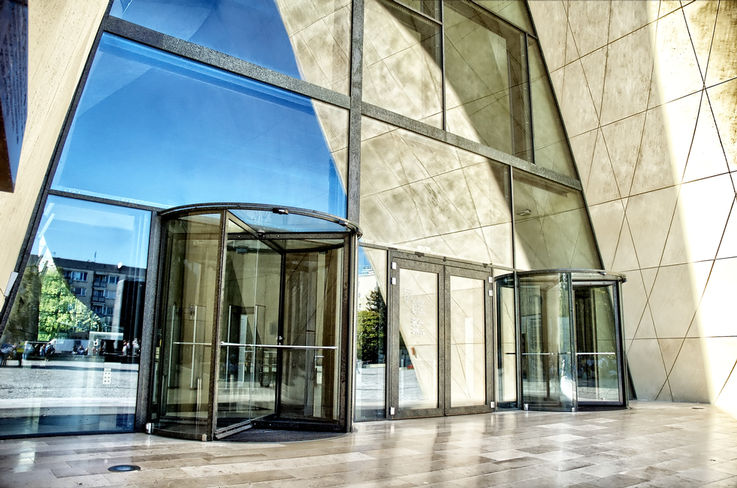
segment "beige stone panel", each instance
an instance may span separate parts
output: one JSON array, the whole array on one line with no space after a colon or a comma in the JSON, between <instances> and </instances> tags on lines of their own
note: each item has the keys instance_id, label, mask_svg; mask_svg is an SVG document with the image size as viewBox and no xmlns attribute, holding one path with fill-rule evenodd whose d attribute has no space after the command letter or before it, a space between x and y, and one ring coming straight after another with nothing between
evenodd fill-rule
<instances>
[{"instance_id":1,"label":"beige stone panel","mask_svg":"<svg viewBox=\"0 0 737 488\"><path fill-rule=\"evenodd\" d=\"M606 66L608 48L606 46L581 58L581 62L594 103L594 107L597 114L601 115L601 107L603 95L605 70Z\"/></svg>"},{"instance_id":2,"label":"beige stone panel","mask_svg":"<svg viewBox=\"0 0 737 488\"><path fill-rule=\"evenodd\" d=\"M601 121L602 125L627 117L645 110L647 106L653 63L652 51L650 45L650 31L652 27L648 26L613 42L609 47L601 114Z\"/></svg>"},{"instance_id":3,"label":"beige stone panel","mask_svg":"<svg viewBox=\"0 0 737 488\"><path fill-rule=\"evenodd\" d=\"M658 15L661 18L669 14L682 6L682 2L679 0L660 0L660 6L659 10Z\"/></svg>"},{"instance_id":4,"label":"beige stone panel","mask_svg":"<svg viewBox=\"0 0 737 488\"><path fill-rule=\"evenodd\" d=\"M711 107L708 97L702 95L701 106L697 122L696 129L690 151L683 179L686 182L709 177L728 172L728 166L726 161L712 113Z\"/></svg>"},{"instance_id":5,"label":"beige stone panel","mask_svg":"<svg viewBox=\"0 0 737 488\"><path fill-rule=\"evenodd\" d=\"M653 74L649 106L652 107L695 92L702 88L703 84L697 60L691 45L689 34L684 17L682 13L678 12L661 18L657 23L657 31L653 49L655 53L655 69Z\"/></svg>"},{"instance_id":6,"label":"beige stone panel","mask_svg":"<svg viewBox=\"0 0 737 488\"><path fill-rule=\"evenodd\" d=\"M737 78L707 90L711 105L730 171L737 171L737 112L735 108L737 105Z\"/></svg>"},{"instance_id":7,"label":"beige stone panel","mask_svg":"<svg viewBox=\"0 0 737 488\"><path fill-rule=\"evenodd\" d=\"M574 136L591 130L598 126L598 119L590 93L584 72L580 62L576 61L564 67L562 91L557 93L560 104L561 110L569 136Z\"/></svg>"},{"instance_id":8,"label":"beige stone panel","mask_svg":"<svg viewBox=\"0 0 737 488\"><path fill-rule=\"evenodd\" d=\"M622 284L623 324L624 322L625 337L634 338L637 329L643 317L647 300L641 277L639 271L636 270L627 274L627 281Z\"/></svg>"},{"instance_id":9,"label":"beige stone panel","mask_svg":"<svg viewBox=\"0 0 737 488\"><path fill-rule=\"evenodd\" d=\"M400 129L385 123L366 117L362 117L361 122L361 140L363 141L392 132L400 131Z\"/></svg>"},{"instance_id":10,"label":"beige stone panel","mask_svg":"<svg viewBox=\"0 0 737 488\"><path fill-rule=\"evenodd\" d=\"M568 17L578 49L581 55L587 54L607 44L608 40L610 9L608 4L598 1L586 0L588 1L575 1L569 3Z\"/></svg>"},{"instance_id":11,"label":"beige stone panel","mask_svg":"<svg viewBox=\"0 0 737 488\"><path fill-rule=\"evenodd\" d=\"M712 43L716 18L718 2L710 0L699 0L686 5L683 9L689 31L702 75L704 77L707 67L709 57L709 53Z\"/></svg>"},{"instance_id":12,"label":"beige stone panel","mask_svg":"<svg viewBox=\"0 0 737 488\"><path fill-rule=\"evenodd\" d=\"M460 168L461 164L459 155L466 152L448 145L438 142L415 133L404 130L400 130L397 134L402 139L396 144L401 144L407 146L414 160L422 167L425 174L432 175L437 175Z\"/></svg>"},{"instance_id":13,"label":"beige stone panel","mask_svg":"<svg viewBox=\"0 0 737 488\"><path fill-rule=\"evenodd\" d=\"M646 306L641 320L634 335L634 339L653 339L657 337L650 309Z\"/></svg>"},{"instance_id":14,"label":"beige stone panel","mask_svg":"<svg viewBox=\"0 0 737 488\"><path fill-rule=\"evenodd\" d=\"M378 244L390 244L400 241L405 241L410 240L415 237L408 233L404 223L400 219L396 212L390 212L387 204L392 204L392 199L387 197L383 193L370 196L365 196L361 198L360 216L360 225L363 232L363 241Z\"/></svg>"},{"instance_id":15,"label":"beige stone panel","mask_svg":"<svg viewBox=\"0 0 737 488\"><path fill-rule=\"evenodd\" d=\"M567 18L566 11L563 4L560 0L553 0L542 2L528 2L529 7L538 33L548 67L552 71L557 69L565 64L566 50Z\"/></svg>"},{"instance_id":16,"label":"beige stone panel","mask_svg":"<svg viewBox=\"0 0 737 488\"><path fill-rule=\"evenodd\" d=\"M734 191L728 174L697 181L682 185L676 211L666 244L661 264L666 265L714 259L728 218L731 205L734 200Z\"/></svg>"},{"instance_id":17,"label":"beige stone panel","mask_svg":"<svg viewBox=\"0 0 737 488\"><path fill-rule=\"evenodd\" d=\"M725 384L721 392L718 393L718 396L714 402L716 406L728 413L737 419L737 364L732 368L732 373Z\"/></svg>"},{"instance_id":18,"label":"beige stone panel","mask_svg":"<svg viewBox=\"0 0 737 488\"><path fill-rule=\"evenodd\" d=\"M732 259L718 260L714 262L714 266L697 314L697 319L691 333L700 337L737 336L737 316L734 311L737 294L737 257Z\"/></svg>"},{"instance_id":19,"label":"beige stone panel","mask_svg":"<svg viewBox=\"0 0 737 488\"><path fill-rule=\"evenodd\" d=\"M612 42L632 32L637 30L656 19L658 13L659 5L657 0L649 1L613 0L611 3L611 8L609 32L609 42Z\"/></svg>"},{"instance_id":20,"label":"beige stone panel","mask_svg":"<svg viewBox=\"0 0 737 488\"><path fill-rule=\"evenodd\" d=\"M613 263L624 218L624 209L620 200L616 200L611 202L590 206L589 211L595 233L603 261L604 269L612 269Z\"/></svg>"},{"instance_id":21,"label":"beige stone panel","mask_svg":"<svg viewBox=\"0 0 737 488\"><path fill-rule=\"evenodd\" d=\"M722 239L717 257L719 259L734 257L737 257L737 198L733 201L730 215Z\"/></svg>"},{"instance_id":22,"label":"beige stone panel","mask_svg":"<svg viewBox=\"0 0 737 488\"><path fill-rule=\"evenodd\" d=\"M680 183L687 162L689 150L695 129L699 111L700 93L697 93L652 109L647 112L640 153L633 179L631 194L635 194L669 186Z\"/></svg>"},{"instance_id":23,"label":"beige stone panel","mask_svg":"<svg viewBox=\"0 0 737 488\"><path fill-rule=\"evenodd\" d=\"M684 339L679 338L677 339L659 339L658 341L666 372L671 370L684 342Z\"/></svg>"},{"instance_id":24,"label":"beige stone panel","mask_svg":"<svg viewBox=\"0 0 737 488\"><path fill-rule=\"evenodd\" d=\"M638 260L641 267L653 267L659 264L665 242L667 237L677 198L678 190L674 187L630 197L626 212Z\"/></svg>"},{"instance_id":25,"label":"beige stone panel","mask_svg":"<svg viewBox=\"0 0 737 488\"><path fill-rule=\"evenodd\" d=\"M669 383L666 381L662 389L658 395L655 399L657 401L670 402L674 401L673 400Z\"/></svg>"},{"instance_id":26,"label":"beige stone panel","mask_svg":"<svg viewBox=\"0 0 737 488\"><path fill-rule=\"evenodd\" d=\"M656 330L659 338L674 338L685 337L696 311L709 275L711 263L694 263L684 265L661 267L658 274L649 298L649 304L652 312Z\"/></svg>"},{"instance_id":27,"label":"beige stone panel","mask_svg":"<svg viewBox=\"0 0 737 488\"><path fill-rule=\"evenodd\" d=\"M368 195L405 185L413 181L418 181L429 177L421 163L416 159L409 146L404 143L399 133L395 131L362 142L361 195Z\"/></svg>"},{"instance_id":28,"label":"beige stone panel","mask_svg":"<svg viewBox=\"0 0 737 488\"><path fill-rule=\"evenodd\" d=\"M735 46L737 46L737 2L730 0L722 0L719 4L715 29L706 76L706 85L710 86L732 78L737 77L737 63L735 63Z\"/></svg>"},{"instance_id":29,"label":"beige stone panel","mask_svg":"<svg viewBox=\"0 0 737 488\"><path fill-rule=\"evenodd\" d=\"M605 126L601 128L610 156L618 188L623 196L628 196L632 185L632 181L641 143L645 121L645 113L640 113Z\"/></svg>"},{"instance_id":30,"label":"beige stone panel","mask_svg":"<svg viewBox=\"0 0 737 488\"><path fill-rule=\"evenodd\" d=\"M565 60L565 64L568 64L580 58L580 56L573 33L569 26L566 31L566 41Z\"/></svg>"},{"instance_id":31,"label":"beige stone panel","mask_svg":"<svg viewBox=\"0 0 737 488\"><path fill-rule=\"evenodd\" d=\"M451 172L437 176L433 179L438 187L439 198L438 203L444 204L454 210L450 219L456 221L452 227L448 227L448 231L481 227L477 209L467 181L465 170L456 170ZM430 213L436 216L445 214L445 209L431 207L427 208L423 207L420 211Z\"/></svg>"},{"instance_id":32,"label":"beige stone panel","mask_svg":"<svg viewBox=\"0 0 737 488\"><path fill-rule=\"evenodd\" d=\"M673 396L673 401L690 402L710 402L710 397L709 379L707 371L707 357L704 350L704 345L700 339L686 339L677 358L668 378Z\"/></svg>"},{"instance_id":33,"label":"beige stone panel","mask_svg":"<svg viewBox=\"0 0 737 488\"><path fill-rule=\"evenodd\" d=\"M640 268L637 257L631 234L629 225L626 218L621 229L612 265L612 270L619 272L632 270Z\"/></svg>"},{"instance_id":34,"label":"beige stone panel","mask_svg":"<svg viewBox=\"0 0 737 488\"><path fill-rule=\"evenodd\" d=\"M59 0L50 0L39 2L29 2L28 13L28 62L27 117L14 193L0 192L0 273L0 288L4 290L10 274L14 270L34 207L53 153L61 128L107 3L103 1L71 2ZM0 307L4 302L4 296L0 292Z\"/></svg>"},{"instance_id":35,"label":"beige stone panel","mask_svg":"<svg viewBox=\"0 0 737 488\"><path fill-rule=\"evenodd\" d=\"M591 163L597 135L597 130L593 130L571 138L570 139L571 148L573 153L580 178L582 182L587 182L591 168Z\"/></svg>"},{"instance_id":36,"label":"beige stone panel","mask_svg":"<svg viewBox=\"0 0 737 488\"><path fill-rule=\"evenodd\" d=\"M638 400L654 400L665 383L666 377L658 343L656 339L645 339L641 340L634 340L628 352L628 363Z\"/></svg>"},{"instance_id":37,"label":"beige stone panel","mask_svg":"<svg viewBox=\"0 0 737 488\"><path fill-rule=\"evenodd\" d=\"M653 286L659 270L659 268L648 268L642 269L640 271L642 275L643 283L645 287L646 295L649 296L652 291Z\"/></svg>"},{"instance_id":38,"label":"beige stone panel","mask_svg":"<svg viewBox=\"0 0 737 488\"><path fill-rule=\"evenodd\" d=\"M588 181L584 186L585 192L589 205L615 200L621 198L619 193L605 141L600 130L597 138Z\"/></svg>"}]
</instances>

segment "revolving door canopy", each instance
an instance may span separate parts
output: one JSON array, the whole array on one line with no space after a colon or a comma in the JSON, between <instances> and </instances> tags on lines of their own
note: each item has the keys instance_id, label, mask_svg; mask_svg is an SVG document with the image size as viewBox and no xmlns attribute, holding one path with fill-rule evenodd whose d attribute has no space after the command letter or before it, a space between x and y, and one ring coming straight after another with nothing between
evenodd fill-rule
<instances>
[{"instance_id":1,"label":"revolving door canopy","mask_svg":"<svg viewBox=\"0 0 737 488\"><path fill-rule=\"evenodd\" d=\"M348 291L358 228L344 219L308 210L258 205L208 205L178 207L161 213L162 231L159 301L156 332L151 418L156 433L206 440L222 438L257 424L263 425L343 431L350 428L349 402L350 386L350 329Z\"/></svg>"}]
</instances>

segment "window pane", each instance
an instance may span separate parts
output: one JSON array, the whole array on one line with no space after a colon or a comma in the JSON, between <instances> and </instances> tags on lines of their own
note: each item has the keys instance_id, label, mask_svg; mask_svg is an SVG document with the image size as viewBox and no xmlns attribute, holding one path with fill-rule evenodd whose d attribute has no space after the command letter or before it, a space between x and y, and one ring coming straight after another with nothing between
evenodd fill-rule
<instances>
[{"instance_id":1,"label":"window pane","mask_svg":"<svg viewBox=\"0 0 737 488\"><path fill-rule=\"evenodd\" d=\"M529 33L533 33L532 25L523 0L473 0L497 15L525 30Z\"/></svg>"},{"instance_id":2,"label":"window pane","mask_svg":"<svg viewBox=\"0 0 737 488\"><path fill-rule=\"evenodd\" d=\"M362 122L361 211L360 219L365 242L379 243L427 253L485 263L512 266L511 217L509 208L508 168L486 158L365 117Z\"/></svg>"},{"instance_id":3,"label":"window pane","mask_svg":"<svg viewBox=\"0 0 737 488\"><path fill-rule=\"evenodd\" d=\"M516 406L517 398L517 363L515 313L515 288L513 275L499 279L497 283L497 369L498 373L497 400L501 406Z\"/></svg>"},{"instance_id":4,"label":"window pane","mask_svg":"<svg viewBox=\"0 0 737 488\"><path fill-rule=\"evenodd\" d=\"M529 59L533 126L535 163L540 166L551 169L557 172L578 179L574 168L565 133L556 102L542 58L539 46L534 40L530 39Z\"/></svg>"},{"instance_id":5,"label":"window pane","mask_svg":"<svg viewBox=\"0 0 737 488\"><path fill-rule=\"evenodd\" d=\"M386 278L387 256L386 251L359 247L359 267L357 283L358 307L357 334L356 395L355 420L371 420L385 417L386 340L387 315L386 296Z\"/></svg>"},{"instance_id":6,"label":"window pane","mask_svg":"<svg viewBox=\"0 0 737 488\"><path fill-rule=\"evenodd\" d=\"M529 112L527 99L526 66L524 36L521 32L480 9L462 2L446 2L444 13L447 124L448 130L521 158L530 158Z\"/></svg>"},{"instance_id":7,"label":"window pane","mask_svg":"<svg viewBox=\"0 0 737 488\"><path fill-rule=\"evenodd\" d=\"M54 188L167 207L192 203L224 201L264 203L305 207L341 216L345 214L346 201L343 180L347 139L347 112L255 81L233 75L110 35L104 34L70 131L53 184Z\"/></svg>"},{"instance_id":8,"label":"window pane","mask_svg":"<svg viewBox=\"0 0 737 488\"><path fill-rule=\"evenodd\" d=\"M367 0L365 6L363 91L363 101L379 106L406 116L438 127L442 126L442 109L440 51L440 26L387 0Z\"/></svg>"},{"instance_id":9,"label":"window pane","mask_svg":"<svg viewBox=\"0 0 737 488\"><path fill-rule=\"evenodd\" d=\"M486 357L485 350L485 293L483 280L466 278L457 276L450 276L450 303L451 331L450 335L451 363L451 407L482 405L486 403L485 378Z\"/></svg>"},{"instance_id":10,"label":"window pane","mask_svg":"<svg viewBox=\"0 0 737 488\"><path fill-rule=\"evenodd\" d=\"M220 0L216 2L207 0L115 0L111 15L269 68L282 73L342 92L347 94L349 83L350 35L351 0L337 0L329 2L318 2L318 9L313 2L302 0Z\"/></svg>"},{"instance_id":11,"label":"window pane","mask_svg":"<svg viewBox=\"0 0 737 488\"><path fill-rule=\"evenodd\" d=\"M398 2L403 4L415 10L423 13L436 19L438 19L440 10L439 7L439 0L397 0Z\"/></svg>"},{"instance_id":12,"label":"window pane","mask_svg":"<svg viewBox=\"0 0 737 488\"><path fill-rule=\"evenodd\" d=\"M582 268L597 269L601 268L586 210L580 192L544 180L515 170L514 175L515 251L516 265L519 269Z\"/></svg>"},{"instance_id":13,"label":"window pane","mask_svg":"<svg viewBox=\"0 0 737 488\"><path fill-rule=\"evenodd\" d=\"M104 431L131 431L133 427L137 389L150 213L141 211L51 196L46 205L28 264L21 279L20 288L1 339L4 364L0 371L0 399L5 405L0 419L3 435L17 435Z\"/></svg>"}]
</instances>

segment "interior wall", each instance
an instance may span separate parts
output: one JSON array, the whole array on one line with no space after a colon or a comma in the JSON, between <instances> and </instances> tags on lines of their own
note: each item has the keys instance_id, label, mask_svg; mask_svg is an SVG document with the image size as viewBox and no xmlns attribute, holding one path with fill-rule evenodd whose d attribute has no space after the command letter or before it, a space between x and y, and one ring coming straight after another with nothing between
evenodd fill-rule
<instances>
[{"instance_id":1,"label":"interior wall","mask_svg":"<svg viewBox=\"0 0 737 488\"><path fill-rule=\"evenodd\" d=\"M737 118L733 112L737 99L737 65L734 61L737 42L737 3L728 1L647 1L555 0L529 3L568 132L606 269L627 274L623 293L625 337L630 369L638 399L654 400L712 402L737 416L737 319L734 302L737 292L737 206L734 199L737 182Z\"/></svg>"},{"instance_id":2,"label":"interior wall","mask_svg":"<svg viewBox=\"0 0 737 488\"><path fill-rule=\"evenodd\" d=\"M0 192L0 301L0 309L4 304L7 285L10 275L14 271L27 228L52 157L56 142L107 4L107 0L92 0L81 2L73 2L62 0L29 1L28 52L28 112L16 183L14 192Z\"/></svg>"}]
</instances>

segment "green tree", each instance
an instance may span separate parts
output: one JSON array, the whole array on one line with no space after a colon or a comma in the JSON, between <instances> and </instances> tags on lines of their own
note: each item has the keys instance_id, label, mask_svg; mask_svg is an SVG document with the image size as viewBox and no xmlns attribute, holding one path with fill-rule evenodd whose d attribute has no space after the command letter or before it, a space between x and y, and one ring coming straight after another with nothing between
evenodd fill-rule
<instances>
[{"instance_id":1,"label":"green tree","mask_svg":"<svg viewBox=\"0 0 737 488\"><path fill-rule=\"evenodd\" d=\"M386 304L382 296L378 287L370 292L367 298L366 310L362 310L358 312L358 327L357 354L359 359L366 363L378 363L385 350L386 324L387 309Z\"/></svg>"},{"instance_id":2,"label":"green tree","mask_svg":"<svg viewBox=\"0 0 737 488\"><path fill-rule=\"evenodd\" d=\"M46 267L42 272L41 283L41 293L39 303L39 315L38 340L45 341L59 337L64 337L74 332L87 332L100 329L101 320L87 306L77 299L69 289L59 269Z\"/></svg>"},{"instance_id":3,"label":"green tree","mask_svg":"<svg viewBox=\"0 0 737 488\"><path fill-rule=\"evenodd\" d=\"M38 332L39 299L41 286L37 262L33 260L26 268L22 276L17 294L6 326L3 332L0 342L20 344L27 340L36 340Z\"/></svg>"}]
</instances>

